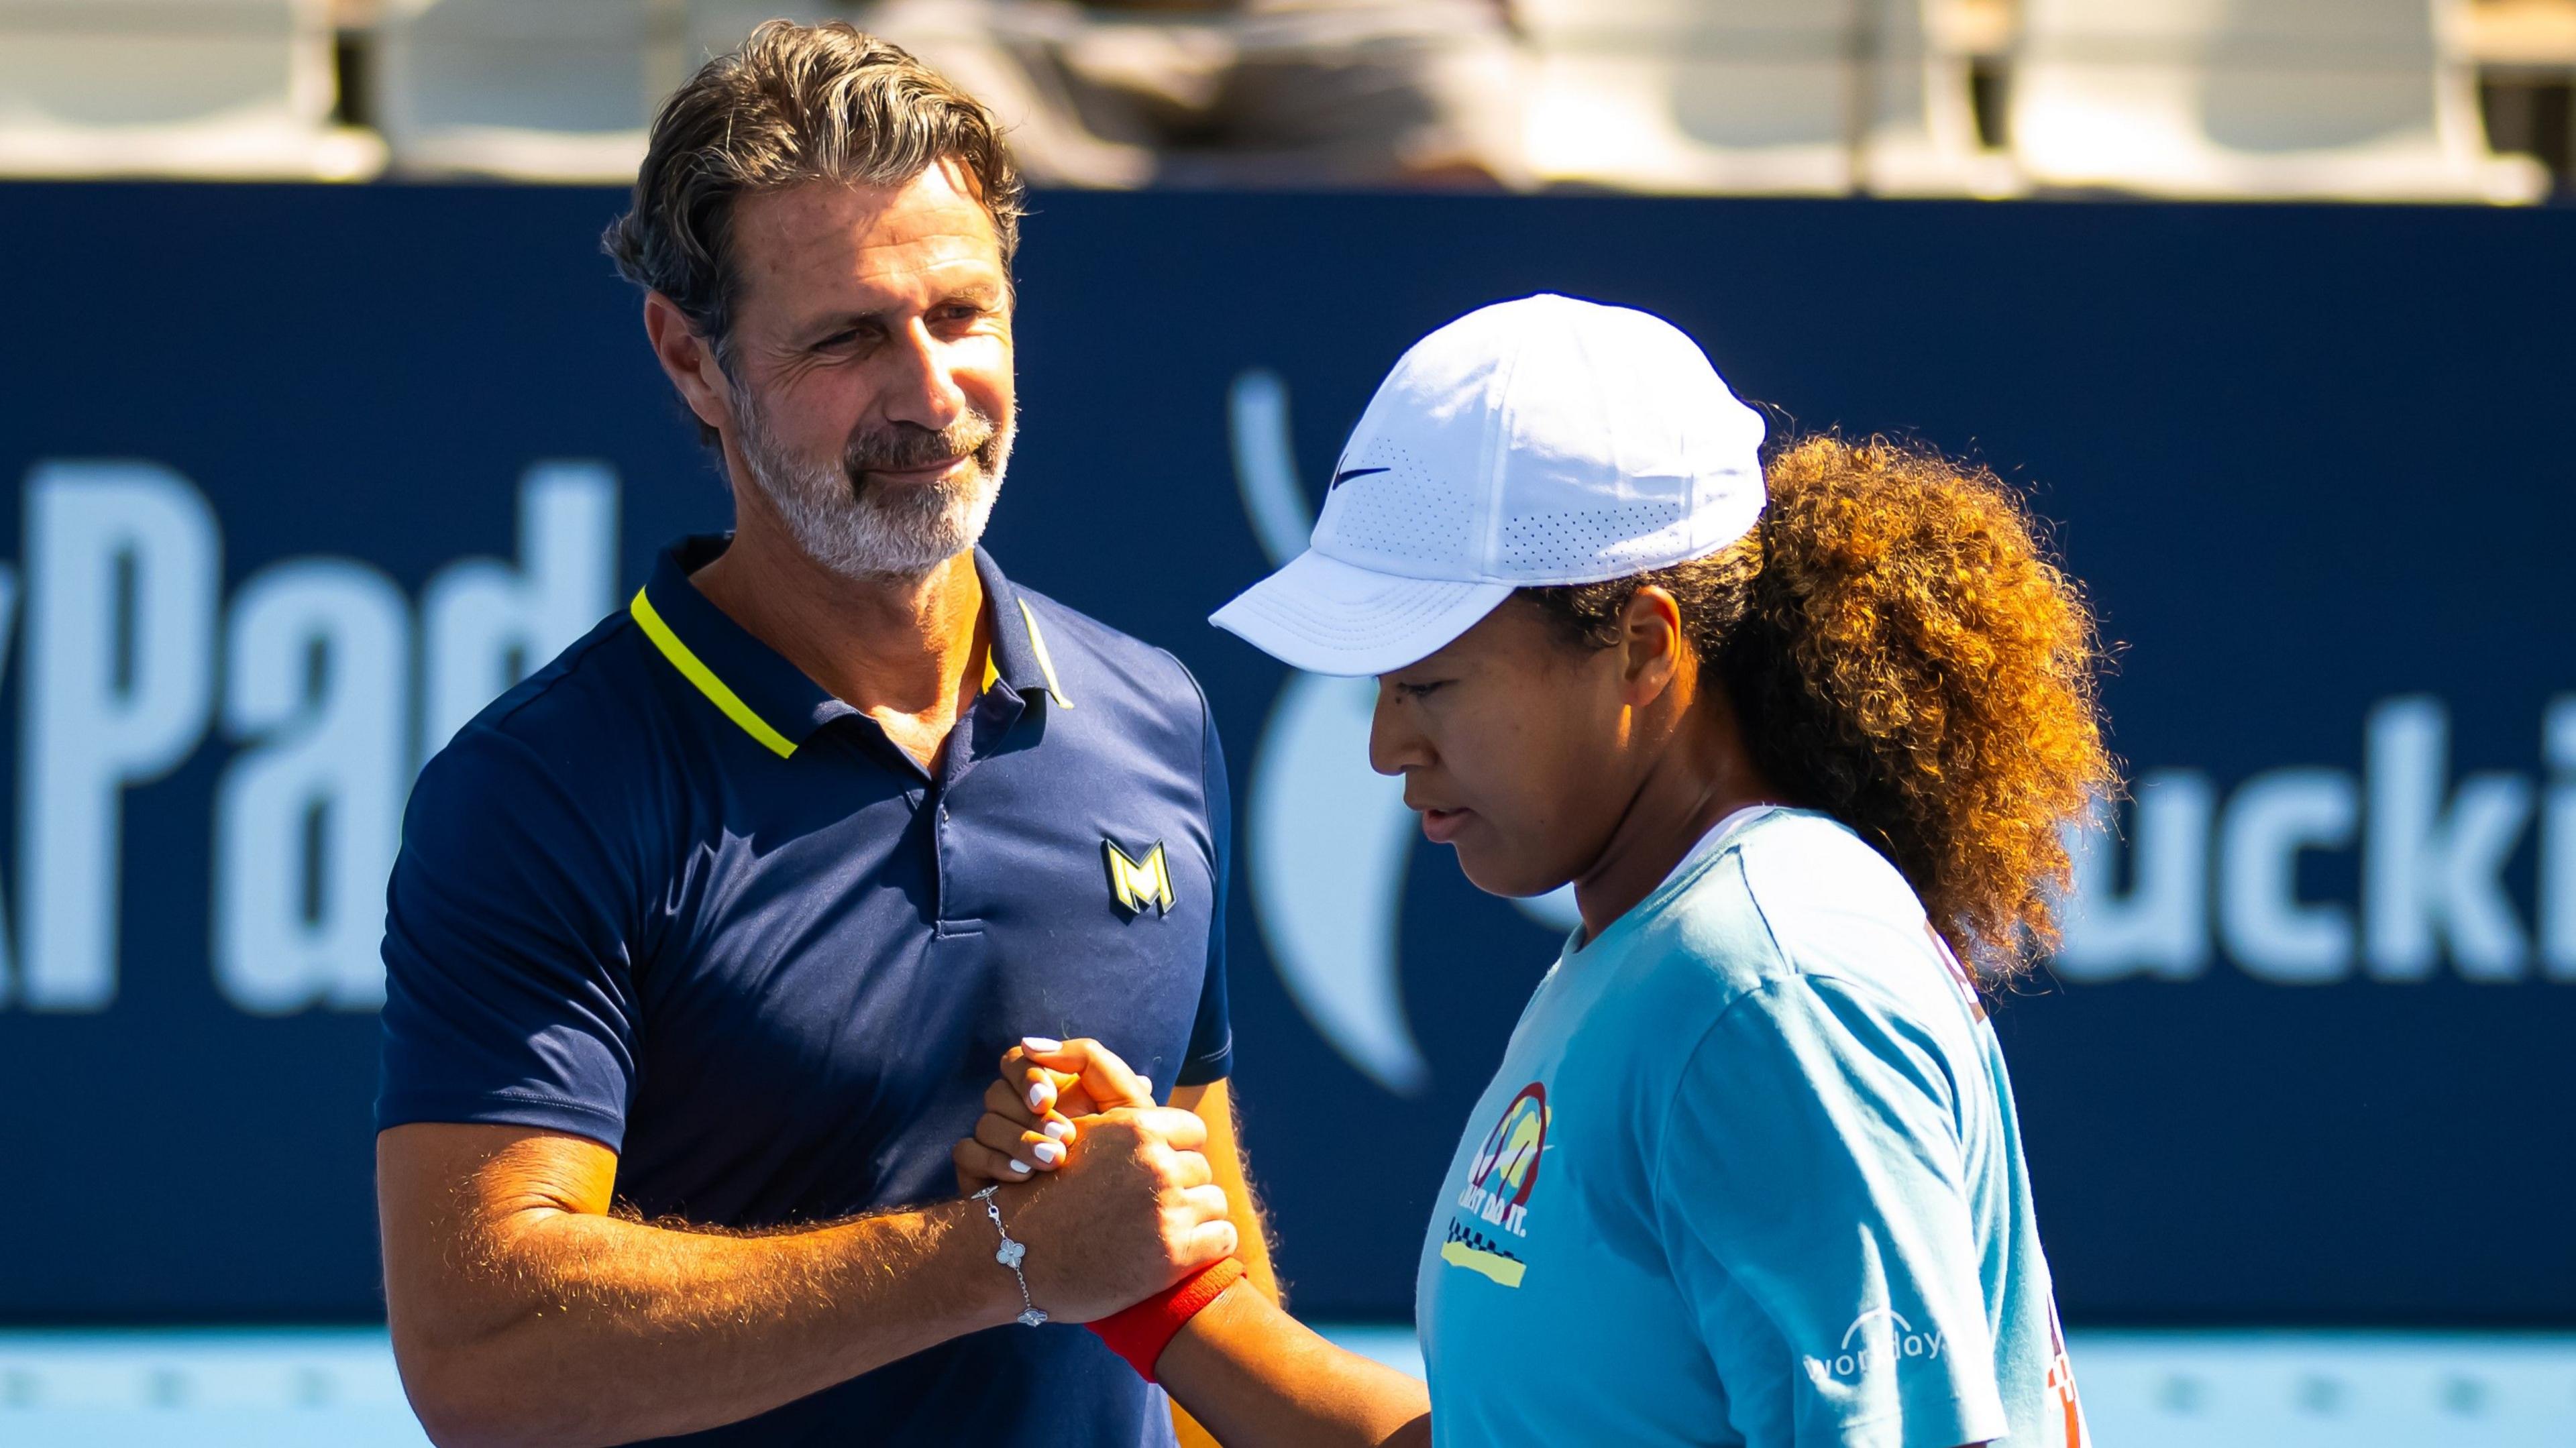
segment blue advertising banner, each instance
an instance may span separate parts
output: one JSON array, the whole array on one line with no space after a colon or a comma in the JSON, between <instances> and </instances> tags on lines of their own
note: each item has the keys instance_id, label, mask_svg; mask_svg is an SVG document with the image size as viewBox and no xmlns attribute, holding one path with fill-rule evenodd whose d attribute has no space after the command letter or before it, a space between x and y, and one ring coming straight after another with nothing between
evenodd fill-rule
<instances>
[{"instance_id":1,"label":"blue advertising banner","mask_svg":"<svg viewBox=\"0 0 2576 1448\"><path fill-rule=\"evenodd\" d=\"M1551 904L1481 897L1363 764L1370 684L1297 677L1204 625L1204 614L1300 541L1341 434L1404 345L1476 304L1546 288L1654 309L1690 331L1777 428L1902 433L1981 458L2031 488L2121 652L2106 703L2137 790L2086 839L2065 951L1997 1005L2063 1306L2078 1323L2576 1324L2576 631L2576 471L2562 441L2576 398L2576 211L1151 194L1041 196L1021 256L1022 439L989 543L1018 578L1180 654L1207 684L1236 770L1234 1009L1247 1139L1302 1310L1401 1317L1434 1182L1556 938ZM383 883L417 764L485 700L611 610L669 536L724 524L726 495L644 347L636 302L594 245L622 198L596 189L0 186L0 273L12 279L13 344L0 351L0 668L0 1320L354 1319L381 1312L369 1170Z\"/></svg>"}]
</instances>

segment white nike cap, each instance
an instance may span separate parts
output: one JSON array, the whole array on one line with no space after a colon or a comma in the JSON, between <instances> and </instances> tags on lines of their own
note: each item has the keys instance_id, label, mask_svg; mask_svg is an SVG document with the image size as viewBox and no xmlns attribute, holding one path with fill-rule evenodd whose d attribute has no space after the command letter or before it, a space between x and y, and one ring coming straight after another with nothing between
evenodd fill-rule
<instances>
[{"instance_id":1,"label":"white nike cap","mask_svg":"<svg viewBox=\"0 0 2576 1448\"><path fill-rule=\"evenodd\" d=\"M1308 550L1216 612L1210 620L1296 668L1329 675L1379 675L1417 662L1465 633L1519 587L1599 582L1706 556L1743 537L1756 523L1766 498L1758 459L1765 424L1732 393L1697 345L1675 326L1648 314L1549 294L1487 306L1437 329L1406 352L1374 395L1338 461Z\"/></svg>"}]
</instances>

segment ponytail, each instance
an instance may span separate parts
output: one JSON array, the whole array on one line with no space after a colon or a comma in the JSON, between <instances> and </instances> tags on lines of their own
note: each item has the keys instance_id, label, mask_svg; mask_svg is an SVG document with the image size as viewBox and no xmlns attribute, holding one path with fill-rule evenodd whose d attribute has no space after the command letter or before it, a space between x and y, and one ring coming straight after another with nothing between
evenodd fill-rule
<instances>
[{"instance_id":1,"label":"ponytail","mask_svg":"<svg viewBox=\"0 0 2576 1448\"><path fill-rule=\"evenodd\" d=\"M2098 643L2082 592L2047 556L2023 501L1993 474L1909 445L1818 436L1788 446L1766 469L1769 502L1756 532L1710 558L1606 583L1527 591L1544 613L1589 647L1607 646L1635 589L1652 583L1674 592L1693 652L1714 663L1758 769L1789 801L1826 811L1869 841L1900 869L1951 946L1988 976L2007 976L2058 939L2049 899L2070 877L2060 826L2116 783L2097 720Z\"/></svg>"}]
</instances>

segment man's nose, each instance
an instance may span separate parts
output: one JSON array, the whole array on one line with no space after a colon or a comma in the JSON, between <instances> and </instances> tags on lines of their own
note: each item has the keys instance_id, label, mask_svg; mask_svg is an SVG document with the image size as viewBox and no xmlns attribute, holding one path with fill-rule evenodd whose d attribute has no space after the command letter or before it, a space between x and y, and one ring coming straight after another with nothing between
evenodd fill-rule
<instances>
[{"instance_id":1,"label":"man's nose","mask_svg":"<svg viewBox=\"0 0 2576 1448\"><path fill-rule=\"evenodd\" d=\"M894 375L889 378L882 400L883 413L889 421L911 423L936 431L945 431L967 411L966 396L955 380L948 344L931 333L923 319L915 318L899 335L899 345L891 350Z\"/></svg>"}]
</instances>

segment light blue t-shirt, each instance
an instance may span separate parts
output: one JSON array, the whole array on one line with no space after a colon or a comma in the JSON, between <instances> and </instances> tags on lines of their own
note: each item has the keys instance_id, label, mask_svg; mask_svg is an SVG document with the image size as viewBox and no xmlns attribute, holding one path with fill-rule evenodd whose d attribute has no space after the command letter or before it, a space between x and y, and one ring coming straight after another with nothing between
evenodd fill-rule
<instances>
[{"instance_id":1,"label":"light blue t-shirt","mask_svg":"<svg viewBox=\"0 0 2576 1448\"><path fill-rule=\"evenodd\" d=\"M1570 945L1534 993L1443 1179L1418 1271L1417 1304L1438 1445L1709 1444L1772 1448L2087 1447L2033 1215L2005 1063L1972 986L1899 873L1849 829L1815 812L1771 808L1732 816L1654 893L1585 946Z\"/></svg>"}]
</instances>

